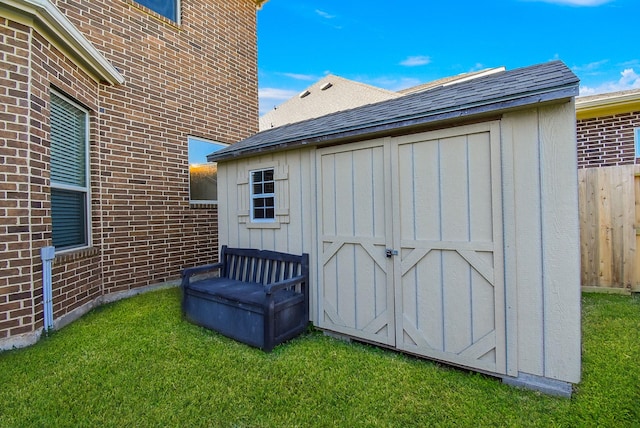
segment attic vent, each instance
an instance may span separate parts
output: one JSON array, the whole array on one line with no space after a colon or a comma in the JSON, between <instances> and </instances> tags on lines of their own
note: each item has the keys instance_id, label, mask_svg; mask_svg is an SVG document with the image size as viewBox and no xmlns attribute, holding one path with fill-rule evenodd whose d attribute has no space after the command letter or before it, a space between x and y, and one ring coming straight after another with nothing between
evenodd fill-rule
<instances>
[{"instance_id":1,"label":"attic vent","mask_svg":"<svg viewBox=\"0 0 640 428\"><path fill-rule=\"evenodd\" d=\"M300 96L298 97L303 98L307 96L310 95L310 91L306 90L298 95Z\"/></svg>"},{"instance_id":2,"label":"attic vent","mask_svg":"<svg viewBox=\"0 0 640 428\"><path fill-rule=\"evenodd\" d=\"M323 85L322 85L320 89L323 90L323 91L328 89L332 87L334 85L330 82L328 82Z\"/></svg>"}]
</instances>

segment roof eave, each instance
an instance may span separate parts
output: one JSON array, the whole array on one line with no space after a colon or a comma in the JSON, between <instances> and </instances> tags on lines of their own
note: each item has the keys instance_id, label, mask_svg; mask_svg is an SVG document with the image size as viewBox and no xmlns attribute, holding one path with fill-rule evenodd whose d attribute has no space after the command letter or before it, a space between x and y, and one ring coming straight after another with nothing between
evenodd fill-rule
<instances>
[{"instance_id":1,"label":"roof eave","mask_svg":"<svg viewBox=\"0 0 640 428\"><path fill-rule=\"evenodd\" d=\"M124 83L125 79L118 71L91 43L50 0L3 0L0 10L4 9L18 14L31 20L38 25L47 35L51 37L72 55L71 59L78 63L98 81L115 85Z\"/></svg>"},{"instance_id":2,"label":"roof eave","mask_svg":"<svg viewBox=\"0 0 640 428\"><path fill-rule=\"evenodd\" d=\"M494 115L535 105L563 102L573 98L578 94L579 89L578 82L568 85L502 99L492 99L485 102L469 105L458 106L454 109L429 111L412 117L403 117L351 129L340 129L335 132L307 136L301 139L281 140L268 145L262 145L258 147L250 147L223 154L213 153L206 158L210 161L221 162L267 153L295 148L321 145L339 142L344 140L365 139L396 134L399 130L434 126L440 123L455 120L472 119L476 117Z\"/></svg>"},{"instance_id":3,"label":"roof eave","mask_svg":"<svg viewBox=\"0 0 640 428\"><path fill-rule=\"evenodd\" d=\"M624 94L608 97L598 98L586 101L582 101L578 98L576 101L576 116L578 120L587 119L640 110L640 92Z\"/></svg>"}]
</instances>

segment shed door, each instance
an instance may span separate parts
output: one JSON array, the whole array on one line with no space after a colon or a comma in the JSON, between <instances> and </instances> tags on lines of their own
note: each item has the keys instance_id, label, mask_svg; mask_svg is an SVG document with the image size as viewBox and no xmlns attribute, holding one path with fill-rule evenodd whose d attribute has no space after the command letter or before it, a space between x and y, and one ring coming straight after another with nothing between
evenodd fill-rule
<instances>
[{"instance_id":1,"label":"shed door","mask_svg":"<svg viewBox=\"0 0 640 428\"><path fill-rule=\"evenodd\" d=\"M505 345L500 148L498 124L475 125L319 150L317 159L318 189L319 327L367 340L394 346L401 350L468 367L499 373L505 373ZM386 258L385 249L397 250L397 255Z\"/></svg>"},{"instance_id":2,"label":"shed door","mask_svg":"<svg viewBox=\"0 0 640 428\"><path fill-rule=\"evenodd\" d=\"M394 245L399 253L395 266L397 347L403 350L470 367L498 373L505 373L505 347L501 180L499 130L484 124L466 127L464 134L454 129L394 139L394 167Z\"/></svg>"},{"instance_id":3,"label":"shed door","mask_svg":"<svg viewBox=\"0 0 640 428\"><path fill-rule=\"evenodd\" d=\"M319 320L320 327L390 346L395 344L394 311L392 274L393 260L385 256L385 248L391 240L391 208L389 172L390 168L389 146L384 139L363 144L334 147L318 151L318 196Z\"/></svg>"}]
</instances>

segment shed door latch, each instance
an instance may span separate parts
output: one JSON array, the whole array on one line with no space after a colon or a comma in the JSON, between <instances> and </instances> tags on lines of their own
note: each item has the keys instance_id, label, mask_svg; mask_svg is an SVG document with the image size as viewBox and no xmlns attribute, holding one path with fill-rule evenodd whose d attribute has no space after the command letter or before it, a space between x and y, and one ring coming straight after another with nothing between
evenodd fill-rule
<instances>
[{"instance_id":1,"label":"shed door latch","mask_svg":"<svg viewBox=\"0 0 640 428\"><path fill-rule=\"evenodd\" d=\"M398 251L396 250L387 248L386 251L386 256L387 258L391 258L393 256L398 255Z\"/></svg>"}]
</instances>

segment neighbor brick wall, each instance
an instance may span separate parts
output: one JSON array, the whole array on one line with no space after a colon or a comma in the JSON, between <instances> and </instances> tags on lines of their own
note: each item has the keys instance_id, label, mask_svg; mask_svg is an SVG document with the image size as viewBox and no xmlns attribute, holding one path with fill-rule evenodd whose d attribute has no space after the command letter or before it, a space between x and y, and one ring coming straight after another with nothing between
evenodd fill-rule
<instances>
[{"instance_id":1,"label":"neighbor brick wall","mask_svg":"<svg viewBox=\"0 0 640 428\"><path fill-rule=\"evenodd\" d=\"M52 0L69 19L121 73L127 82L114 86L97 82L32 28L0 18L0 151L0 310L0 339L42 328L42 268L39 249L51 244L49 169L49 95L53 87L87 107L90 113L92 248L56 254L53 273L54 317L58 318L90 302L102 295L177 279L182 268L217 260L217 210L215 205L190 206L188 188L188 135L231 144L257 131L258 117L256 38L256 12L253 0L182 0L181 25L177 25L130 0Z\"/></svg>"},{"instance_id":2,"label":"neighbor brick wall","mask_svg":"<svg viewBox=\"0 0 640 428\"><path fill-rule=\"evenodd\" d=\"M633 129L640 126L640 112L633 112L589 119L577 120L577 137L578 167L583 168L636 164Z\"/></svg>"}]
</instances>

